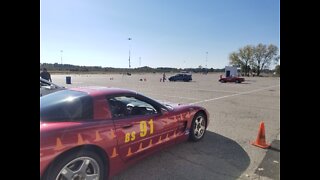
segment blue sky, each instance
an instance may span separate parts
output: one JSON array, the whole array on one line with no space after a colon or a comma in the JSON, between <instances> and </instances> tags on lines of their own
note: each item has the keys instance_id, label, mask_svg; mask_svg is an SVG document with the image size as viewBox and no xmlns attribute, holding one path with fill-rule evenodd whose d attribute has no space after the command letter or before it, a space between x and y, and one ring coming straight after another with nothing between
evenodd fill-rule
<instances>
[{"instance_id":1,"label":"blue sky","mask_svg":"<svg viewBox=\"0 0 320 180\"><path fill-rule=\"evenodd\" d=\"M41 8L40 63L61 63L61 55L63 64L128 68L129 49L131 53L131 68L140 67L139 59L141 58L141 66L160 67L193 68L199 65L216 68L222 68L229 63L228 54L248 44L255 45L259 43L277 45L280 49L280 0L41 0ZM129 36L133 40L128 40Z\"/></svg>"}]
</instances>

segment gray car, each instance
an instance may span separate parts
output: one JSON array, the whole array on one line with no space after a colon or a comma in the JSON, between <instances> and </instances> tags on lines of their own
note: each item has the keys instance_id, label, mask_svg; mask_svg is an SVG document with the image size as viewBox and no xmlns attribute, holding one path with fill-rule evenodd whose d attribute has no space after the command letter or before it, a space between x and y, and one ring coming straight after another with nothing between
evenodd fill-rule
<instances>
[{"instance_id":1,"label":"gray car","mask_svg":"<svg viewBox=\"0 0 320 180\"><path fill-rule=\"evenodd\" d=\"M40 77L40 97L45 95L58 91L63 90L66 88L55 84Z\"/></svg>"}]
</instances>

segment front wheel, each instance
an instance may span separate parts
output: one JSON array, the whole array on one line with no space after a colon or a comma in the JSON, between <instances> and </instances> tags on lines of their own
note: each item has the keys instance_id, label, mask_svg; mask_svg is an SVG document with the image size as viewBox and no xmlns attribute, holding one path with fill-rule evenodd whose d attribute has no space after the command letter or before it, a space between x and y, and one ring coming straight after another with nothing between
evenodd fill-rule
<instances>
[{"instance_id":1,"label":"front wheel","mask_svg":"<svg viewBox=\"0 0 320 180\"><path fill-rule=\"evenodd\" d=\"M203 138L206 131L207 120L205 115L204 114L200 112L195 115L192 121L190 133L190 139L193 141L198 141L202 139Z\"/></svg>"},{"instance_id":2,"label":"front wheel","mask_svg":"<svg viewBox=\"0 0 320 180\"><path fill-rule=\"evenodd\" d=\"M82 180L86 179L95 180L105 180L107 175L106 168L106 163L100 159L103 159L99 155L89 150L81 150L74 153L69 153L57 159L49 168L47 172L43 178L43 180L78 180L76 179Z\"/></svg>"}]
</instances>

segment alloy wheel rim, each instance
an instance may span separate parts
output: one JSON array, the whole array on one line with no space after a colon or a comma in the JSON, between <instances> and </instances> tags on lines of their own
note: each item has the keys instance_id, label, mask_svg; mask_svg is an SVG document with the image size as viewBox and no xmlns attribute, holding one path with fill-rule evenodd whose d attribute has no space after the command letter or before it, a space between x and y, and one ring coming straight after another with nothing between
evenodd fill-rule
<instances>
[{"instance_id":1,"label":"alloy wheel rim","mask_svg":"<svg viewBox=\"0 0 320 180\"><path fill-rule=\"evenodd\" d=\"M194 134L197 139L200 139L203 135L205 131L205 124L206 126L205 122L206 123L203 116L199 116L195 119L194 130Z\"/></svg>"},{"instance_id":2,"label":"alloy wheel rim","mask_svg":"<svg viewBox=\"0 0 320 180\"><path fill-rule=\"evenodd\" d=\"M97 180L99 179L100 169L98 164L97 161L89 157L78 157L67 164L61 169L56 178L56 180Z\"/></svg>"}]
</instances>

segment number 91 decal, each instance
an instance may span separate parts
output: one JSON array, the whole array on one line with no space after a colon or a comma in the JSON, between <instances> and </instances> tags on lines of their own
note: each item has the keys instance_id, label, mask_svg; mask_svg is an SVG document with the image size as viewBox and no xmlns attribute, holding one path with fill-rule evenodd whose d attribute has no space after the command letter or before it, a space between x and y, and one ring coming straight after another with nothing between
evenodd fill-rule
<instances>
[{"instance_id":1,"label":"number 91 decal","mask_svg":"<svg viewBox=\"0 0 320 180\"><path fill-rule=\"evenodd\" d=\"M153 125L153 121L151 118L148 122L146 121L140 121L140 137L145 137L147 135L148 131L147 127L149 124L150 128L149 135L153 134L154 129ZM125 143L127 143L131 141L134 141L136 136L136 132L134 131L133 130L130 134L130 132L125 134Z\"/></svg>"}]
</instances>

